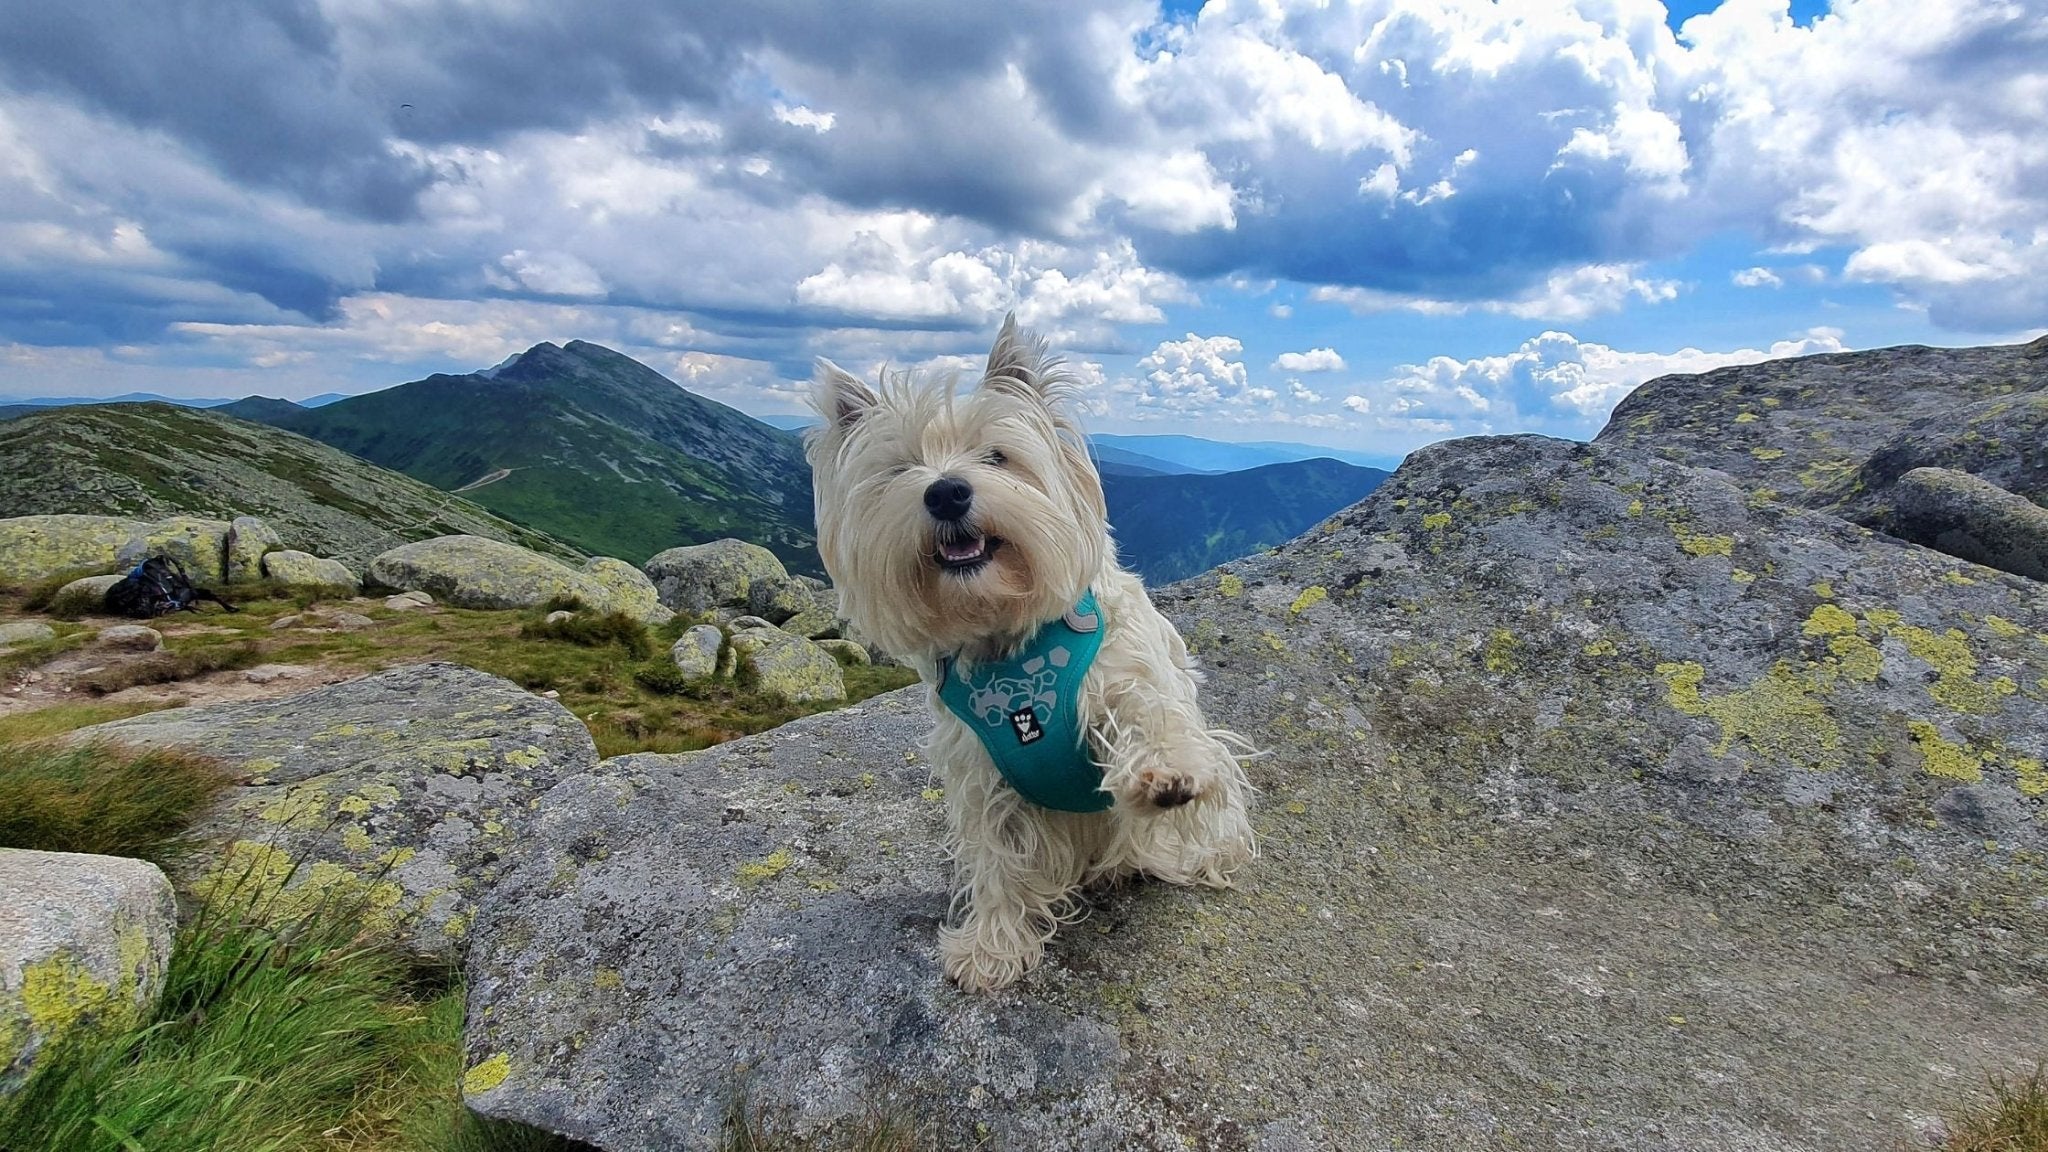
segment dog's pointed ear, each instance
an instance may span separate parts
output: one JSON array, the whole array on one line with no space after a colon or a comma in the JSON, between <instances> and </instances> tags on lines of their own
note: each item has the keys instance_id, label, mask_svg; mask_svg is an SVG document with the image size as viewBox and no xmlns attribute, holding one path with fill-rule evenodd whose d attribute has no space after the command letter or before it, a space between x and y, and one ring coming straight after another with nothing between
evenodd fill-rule
<instances>
[{"instance_id":1,"label":"dog's pointed ear","mask_svg":"<svg viewBox=\"0 0 2048 1152\"><path fill-rule=\"evenodd\" d=\"M1057 365L1050 358L1044 339L1018 327L1015 312L1007 314L989 356L982 381L982 388L1018 389L1043 399L1050 381L1048 371Z\"/></svg>"},{"instance_id":2,"label":"dog's pointed ear","mask_svg":"<svg viewBox=\"0 0 2048 1152\"><path fill-rule=\"evenodd\" d=\"M859 379L828 360L819 358L816 362L810 403L831 430L843 430L850 427L863 415L879 402L875 393Z\"/></svg>"}]
</instances>

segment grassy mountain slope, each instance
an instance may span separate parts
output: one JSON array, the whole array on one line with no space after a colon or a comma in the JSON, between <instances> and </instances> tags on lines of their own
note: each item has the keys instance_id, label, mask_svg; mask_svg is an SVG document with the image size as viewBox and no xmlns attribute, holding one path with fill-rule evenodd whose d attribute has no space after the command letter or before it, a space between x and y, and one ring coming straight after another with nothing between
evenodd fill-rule
<instances>
[{"instance_id":1,"label":"grassy mountain slope","mask_svg":"<svg viewBox=\"0 0 2048 1152\"><path fill-rule=\"evenodd\" d=\"M437 376L314 408L281 409L272 402L239 408L257 418L306 435L443 489L461 491L478 504L585 549L638 563L664 548L734 535L765 545L796 571L816 572L809 472L797 437L686 391L651 369L607 348L578 341L561 347L544 342L487 373Z\"/></svg>"},{"instance_id":2,"label":"grassy mountain slope","mask_svg":"<svg viewBox=\"0 0 2048 1152\"><path fill-rule=\"evenodd\" d=\"M1155 585L1185 578L1229 560L1283 543L1373 491L1390 473L1326 459L1279 463L1222 475L1102 476L1111 521L1122 562Z\"/></svg>"},{"instance_id":3,"label":"grassy mountain slope","mask_svg":"<svg viewBox=\"0 0 2048 1152\"><path fill-rule=\"evenodd\" d=\"M62 513L125 515L148 518L187 514L224 518L243 513L262 517L279 533L286 545L340 558L359 568L373 555L410 540L455 533L483 535L567 557L576 553L562 542L511 523L466 500L304 437L200 409L161 403L121 403L47 409L0 424L0 517Z\"/></svg>"}]
</instances>

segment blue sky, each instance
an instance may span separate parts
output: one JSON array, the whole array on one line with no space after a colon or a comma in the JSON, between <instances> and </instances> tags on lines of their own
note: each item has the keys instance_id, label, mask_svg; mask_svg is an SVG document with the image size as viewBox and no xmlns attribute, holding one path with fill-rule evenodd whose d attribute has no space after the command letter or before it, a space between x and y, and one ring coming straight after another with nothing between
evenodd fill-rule
<instances>
[{"instance_id":1,"label":"blue sky","mask_svg":"<svg viewBox=\"0 0 2048 1152\"><path fill-rule=\"evenodd\" d=\"M540 340L587 339L622 349L702 393L757 413L794 411L813 356L855 367L967 368L1010 308L1072 355L1097 429L1306 441L1392 456L1446 436L1521 431L1590 436L1625 391L1652 376L1788 355L1905 343L1968 344L2032 338L2048 317L2048 0L1691 0L1213 0L1209 4L768 0L747 4L589 0L566 26L552 3L212 0L202 5L0 2L0 395L311 396L484 367Z\"/></svg>"}]
</instances>

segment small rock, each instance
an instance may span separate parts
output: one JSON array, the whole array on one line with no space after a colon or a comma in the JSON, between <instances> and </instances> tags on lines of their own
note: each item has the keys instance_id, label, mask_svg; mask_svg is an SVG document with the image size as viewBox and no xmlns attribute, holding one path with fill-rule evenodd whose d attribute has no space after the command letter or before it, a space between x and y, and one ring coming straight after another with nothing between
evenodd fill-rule
<instances>
[{"instance_id":1,"label":"small rock","mask_svg":"<svg viewBox=\"0 0 2048 1152\"><path fill-rule=\"evenodd\" d=\"M759 616L751 615L741 615L732 618L728 623L728 627L735 632L747 630L770 628L776 627L772 622Z\"/></svg>"},{"instance_id":2,"label":"small rock","mask_svg":"<svg viewBox=\"0 0 2048 1152\"><path fill-rule=\"evenodd\" d=\"M266 684L281 680L298 679L310 674L311 670L301 666L274 664L263 664L246 670L244 674L248 682L259 684Z\"/></svg>"},{"instance_id":3,"label":"small rock","mask_svg":"<svg viewBox=\"0 0 2048 1152\"><path fill-rule=\"evenodd\" d=\"M545 623L551 625L574 618L575 613L567 610L557 610L547 614L544 619Z\"/></svg>"},{"instance_id":4,"label":"small rock","mask_svg":"<svg viewBox=\"0 0 2048 1152\"><path fill-rule=\"evenodd\" d=\"M97 641L101 646L143 651L154 651L162 648L162 634L155 629L144 625L125 624L111 626L101 630L97 635Z\"/></svg>"},{"instance_id":5,"label":"small rock","mask_svg":"<svg viewBox=\"0 0 2048 1152\"><path fill-rule=\"evenodd\" d=\"M421 591L407 591L388 597L384 602L385 607L392 610L409 611L432 606L435 602L431 594Z\"/></svg>"},{"instance_id":6,"label":"small rock","mask_svg":"<svg viewBox=\"0 0 2048 1152\"><path fill-rule=\"evenodd\" d=\"M812 642L831 655L843 667L866 666L871 664L872 660L866 648L854 641L830 638Z\"/></svg>"},{"instance_id":7,"label":"small rock","mask_svg":"<svg viewBox=\"0 0 2048 1152\"><path fill-rule=\"evenodd\" d=\"M371 617L353 612L333 612L321 615L322 622L328 626L343 631L354 631L371 627L376 623Z\"/></svg>"},{"instance_id":8,"label":"small rock","mask_svg":"<svg viewBox=\"0 0 2048 1152\"><path fill-rule=\"evenodd\" d=\"M716 626L706 624L691 627L675 643L670 652L671 660L687 679L693 681L709 679L717 675L724 638L723 634Z\"/></svg>"},{"instance_id":9,"label":"small rock","mask_svg":"<svg viewBox=\"0 0 2048 1152\"><path fill-rule=\"evenodd\" d=\"M547 699L558 699L560 694L558 690L549 689L540 694Z\"/></svg>"},{"instance_id":10,"label":"small rock","mask_svg":"<svg viewBox=\"0 0 2048 1152\"><path fill-rule=\"evenodd\" d=\"M359 581L353 571L340 561L319 557L301 551L283 550L269 553L261 559L262 572L270 579L288 587L322 591L332 590L351 595L359 588Z\"/></svg>"},{"instance_id":11,"label":"small rock","mask_svg":"<svg viewBox=\"0 0 2048 1152\"><path fill-rule=\"evenodd\" d=\"M225 580L230 583L253 582L262 578L267 566L264 562L266 553L281 548L282 542L276 531L255 516L239 516L232 520L223 545L223 566Z\"/></svg>"},{"instance_id":12,"label":"small rock","mask_svg":"<svg viewBox=\"0 0 2048 1152\"><path fill-rule=\"evenodd\" d=\"M81 578L66 584L58 591L49 604L49 611L54 614L77 615L107 612L105 600L107 591L124 579L124 573Z\"/></svg>"},{"instance_id":13,"label":"small rock","mask_svg":"<svg viewBox=\"0 0 2048 1152\"><path fill-rule=\"evenodd\" d=\"M50 640L55 638L55 630L49 625L39 621L14 621L0 625L0 646L29 643L38 643Z\"/></svg>"},{"instance_id":14,"label":"small rock","mask_svg":"<svg viewBox=\"0 0 2048 1152\"><path fill-rule=\"evenodd\" d=\"M282 630L297 626L302 622L304 616L297 614L292 614L277 618L269 627L272 630Z\"/></svg>"},{"instance_id":15,"label":"small rock","mask_svg":"<svg viewBox=\"0 0 2048 1152\"><path fill-rule=\"evenodd\" d=\"M19 1087L44 1048L62 1036L82 1030L118 1031L140 1020L155 1004L169 960L178 912L170 883L155 865L139 860L93 855L0 849L0 1042L0 1095Z\"/></svg>"},{"instance_id":16,"label":"small rock","mask_svg":"<svg viewBox=\"0 0 2048 1152\"><path fill-rule=\"evenodd\" d=\"M794 703L841 701L847 697L839 662L813 642L770 626L739 630L731 636L731 646L736 655L740 677L751 688L770 699Z\"/></svg>"}]
</instances>

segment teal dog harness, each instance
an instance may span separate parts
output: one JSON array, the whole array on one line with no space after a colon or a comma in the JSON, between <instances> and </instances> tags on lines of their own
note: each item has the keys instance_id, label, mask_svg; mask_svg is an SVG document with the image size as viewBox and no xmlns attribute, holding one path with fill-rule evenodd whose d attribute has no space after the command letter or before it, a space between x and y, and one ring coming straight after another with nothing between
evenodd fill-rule
<instances>
[{"instance_id":1,"label":"teal dog harness","mask_svg":"<svg viewBox=\"0 0 2048 1152\"><path fill-rule=\"evenodd\" d=\"M1009 660L978 663L968 670L949 657L941 662L939 696L953 714L978 735L1004 779L1023 797L1047 809L1082 813L1110 808L1113 799L1101 789L1101 773L1088 754L1080 711L1081 687L1102 643L1101 617L1091 588L1065 616L1045 624Z\"/></svg>"}]
</instances>

